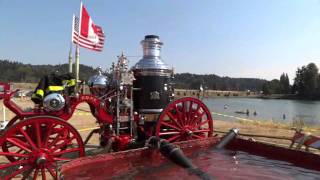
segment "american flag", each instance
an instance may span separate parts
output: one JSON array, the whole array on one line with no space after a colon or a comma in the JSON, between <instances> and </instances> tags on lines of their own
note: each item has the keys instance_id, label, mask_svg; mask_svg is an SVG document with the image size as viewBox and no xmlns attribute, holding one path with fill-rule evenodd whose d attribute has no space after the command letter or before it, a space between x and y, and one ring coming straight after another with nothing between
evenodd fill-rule
<instances>
[{"instance_id":1,"label":"american flag","mask_svg":"<svg viewBox=\"0 0 320 180\"><path fill-rule=\"evenodd\" d=\"M96 51L102 51L104 45L105 37L104 33L101 27L96 25L94 25L95 27L95 31L98 36L98 42L94 42L83 36L79 33L79 18L74 15L73 18L72 38L72 42L81 46L82 47Z\"/></svg>"}]
</instances>

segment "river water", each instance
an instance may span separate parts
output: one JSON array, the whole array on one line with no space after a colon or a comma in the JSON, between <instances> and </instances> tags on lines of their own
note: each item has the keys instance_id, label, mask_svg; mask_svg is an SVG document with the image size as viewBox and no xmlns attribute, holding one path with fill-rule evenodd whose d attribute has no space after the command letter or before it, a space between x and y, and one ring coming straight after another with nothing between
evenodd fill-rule
<instances>
[{"instance_id":1,"label":"river water","mask_svg":"<svg viewBox=\"0 0 320 180\"><path fill-rule=\"evenodd\" d=\"M203 100L210 110L219 114L213 114L213 119L228 120L232 120L237 119L235 117L256 120L270 120L282 122L287 123L292 123L292 121L302 121L308 125L320 125L320 101L291 100L266 99L250 98L207 98ZM245 112L245 114L237 113L237 111ZM247 109L249 111L249 115L246 114ZM221 114L225 115L227 116L222 116ZM253 113L256 112L256 115Z\"/></svg>"}]
</instances>

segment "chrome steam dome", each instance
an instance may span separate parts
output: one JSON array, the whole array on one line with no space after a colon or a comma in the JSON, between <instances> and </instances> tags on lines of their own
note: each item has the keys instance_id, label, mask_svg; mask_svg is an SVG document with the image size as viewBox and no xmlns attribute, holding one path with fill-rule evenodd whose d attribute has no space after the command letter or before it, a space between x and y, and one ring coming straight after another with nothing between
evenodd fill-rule
<instances>
[{"instance_id":1,"label":"chrome steam dome","mask_svg":"<svg viewBox=\"0 0 320 180\"><path fill-rule=\"evenodd\" d=\"M103 75L102 74L102 70L100 66L98 69L98 74L93 76L89 78L88 82L88 86L90 87L99 88L103 88L107 87L108 83L109 85L108 77Z\"/></svg>"},{"instance_id":2,"label":"chrome steam dome","mask_svg":"<svg viewBox=\"0 0 320 180\"><path fill-rule=\"evenodd\" d=\"M141 69L149 70L147 69L165 70L169 69L168 65L165 64L162 60L160 54L161 48L163 44L160 40L159 36L153 35L146 35L144 40L141 41L141 44L143 48L143 58L131 69L136 70Z\"/></svg>"}]
</instances>

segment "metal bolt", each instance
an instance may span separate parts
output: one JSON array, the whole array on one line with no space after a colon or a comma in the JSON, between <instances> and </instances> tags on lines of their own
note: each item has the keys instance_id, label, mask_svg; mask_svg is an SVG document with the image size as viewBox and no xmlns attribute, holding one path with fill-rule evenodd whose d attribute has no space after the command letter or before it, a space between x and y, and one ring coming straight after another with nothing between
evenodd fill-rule
<instances>
[{"instance_id":1,"label":"metal bolt","mask_svg":"<svg viewBox=\"0 0 320 180\"><path fill-rule=\"evenodd\" d=\"M43 156L39 156L41 157L37 158L37 162L36 160L37 165L44 164L46 162L46 158Z\"/></svg>"},{"instance_id":2,"label":"metal bolt","mask_svg":"<svg viewBox=\"0 0 320 180\"><path fill-rule=\"evenodd\" d=\"M187 130L187 134L190 135L194 134L193 133L191 130Z\"/></svg>"}]
</instances>

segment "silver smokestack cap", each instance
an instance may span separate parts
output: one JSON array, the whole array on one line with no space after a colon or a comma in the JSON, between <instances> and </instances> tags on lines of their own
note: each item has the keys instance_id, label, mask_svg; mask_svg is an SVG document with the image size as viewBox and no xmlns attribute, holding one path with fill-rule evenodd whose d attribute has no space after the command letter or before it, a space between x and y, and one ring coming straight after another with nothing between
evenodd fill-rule
<instances>
[{"instance_id":1,"label":"silver smokestack cap","mask_svg":"<svg viewBox=\"0 0 320 180\"><path fill-rule=\"evenodd\" d=\"M169 68L162 60L160 54L161 48L163 44L160 40L159 36L153 35L146 35L144 40L141 41L141 44L143 48L143 57L133 68L133 70L144 69L151 70L149 69L164 70L168 70Z\"/></svg>"}]
</instances>

